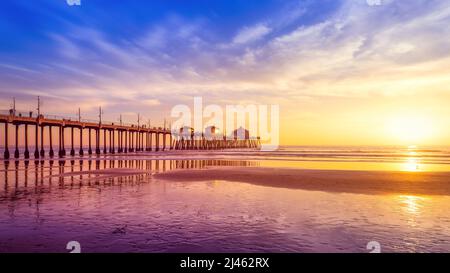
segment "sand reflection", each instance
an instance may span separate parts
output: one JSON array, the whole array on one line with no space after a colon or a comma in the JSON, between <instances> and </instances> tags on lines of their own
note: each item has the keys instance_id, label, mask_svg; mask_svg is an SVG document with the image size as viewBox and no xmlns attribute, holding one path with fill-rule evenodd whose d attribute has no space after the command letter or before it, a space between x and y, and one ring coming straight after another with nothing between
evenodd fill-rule
<instances>
[{"instance_id":1,"label":"sand reflection","mask_svg":"<svg viewBox=\"0 0 450 273\"><path fill-rule=\"evenodd\" d=\"M420 215L426 202L429 198L430 197L426 197L407 195L399 195L397 198L400 204L400 205L404 211L413 216L417 216Z\"/></svg>"}]
</instances>

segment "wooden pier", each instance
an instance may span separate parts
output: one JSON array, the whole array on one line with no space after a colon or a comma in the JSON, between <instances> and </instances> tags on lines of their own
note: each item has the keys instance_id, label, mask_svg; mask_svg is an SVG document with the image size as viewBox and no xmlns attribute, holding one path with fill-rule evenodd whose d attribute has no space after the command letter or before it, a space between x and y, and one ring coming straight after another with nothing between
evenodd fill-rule
<instances>
[{"instance_id":1,"label":"wooden pier","mask_svg":"<svg viewBox=\"0 0 450 273\"><path fill-rule=\"evenodd\" d=\"M229 140L224 136L206 138L204 134L196 135L193 129L189 136L171 132L170 128L155 127L149 128L144 125L118 125L113 123L91 122L75 121L70 119L46 117L40 114L33 117L31 111L27 117L10 110L8 114L0 114L0 123L4 123L4 159L9 160L12 156L16 159L20 158L19 143L20 134L19 127L24 125L24 148L23 157L29 160L32 151L36 160L44 158L47 152L50 158L57 156L61 158L66 157L65 133L70 132L70 139L69 156L76 156L124 153L175 150L207 150L249 148L256 148L260 147L259 138L251 139L247 137L243 139L234 138ZM14 152L11 156L8 140L11 124L14 129L15 137ZM29 129L34 129L34 151L29 150ZM58 132L58 148L56 154L53 146L54 142L53 138L55 128ZM88 134L87 148L83 143L83 133L86 129ZM79 146L78 151L75 150L74 141L75 137L79 137ZM48 144L48 152L44 148L44 140L45 136ZM153 136L155 136L155 146L153 147Z\"/></svg>"}]
</instances>

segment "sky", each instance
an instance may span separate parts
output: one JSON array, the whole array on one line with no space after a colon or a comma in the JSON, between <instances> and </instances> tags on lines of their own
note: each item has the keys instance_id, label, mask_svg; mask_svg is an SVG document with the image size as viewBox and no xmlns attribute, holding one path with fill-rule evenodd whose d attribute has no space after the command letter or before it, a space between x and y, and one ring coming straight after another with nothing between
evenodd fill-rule
<instances>
[{"instance_id":1,"label":"sky","mask_svg":"<svg viewBox=\"0 0 450 273\"><path fill-rule=\"evenodd\" d=\"M36 97L41 95L43 113L75 117L79 107L85 119L96 119L99 105L103 107L106 120L116 121L121 113L125 122L136 122L138 113L154 125L162 125L164 118L169 118L172 107L178 104L192 105L194 96L202 96L204 104L276 104L280 106L280 137L282 145L447 145L450 138L450 15L450 6L446 0L379 0L380 5L374 0L203 0L127 1L81 0L81 5L68 5L67 0L5 0L0 5L0 109L10 109L13 96L18 110L28 111L36 108Z\"/></svg>"}]
</instances>

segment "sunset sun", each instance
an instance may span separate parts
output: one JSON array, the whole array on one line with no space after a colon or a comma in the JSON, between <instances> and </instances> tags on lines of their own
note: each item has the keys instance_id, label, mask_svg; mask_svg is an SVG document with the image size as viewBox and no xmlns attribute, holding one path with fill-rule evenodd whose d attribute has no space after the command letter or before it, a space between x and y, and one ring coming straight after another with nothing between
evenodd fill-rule
<instances>
[{"instance_id":1,"label":"sunset sun","mask_svg":"<svg viewBox=\"0 0 450 273\"><path fill-rule=\"evenodd\" d=\"M403 116L397 117L391 119L388 126L391 136L400 141L405 142L405 144L416 144L424 141L432 135L432 126L430 122L431 121L424 117L410 116Z\"/></svg>"}]
</instances>

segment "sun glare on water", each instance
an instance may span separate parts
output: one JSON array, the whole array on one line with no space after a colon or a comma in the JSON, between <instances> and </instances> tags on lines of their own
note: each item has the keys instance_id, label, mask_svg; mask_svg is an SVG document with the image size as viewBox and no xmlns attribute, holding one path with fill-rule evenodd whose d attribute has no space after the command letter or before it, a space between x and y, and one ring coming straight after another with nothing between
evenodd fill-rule
<instances>
[{"instance_id":1,"label":"sun glare on water","mask_svg":"<svg viewBox=\"0 0 450 273\"><path fill-rule=\"evenodd\" d=\"M405 171L412 172L416 172L421 171L419 161L415 158L408 158L406 162L405 161L403 170Z\"/></svg>"}]
</instances>

